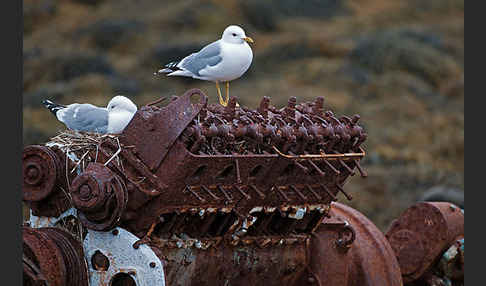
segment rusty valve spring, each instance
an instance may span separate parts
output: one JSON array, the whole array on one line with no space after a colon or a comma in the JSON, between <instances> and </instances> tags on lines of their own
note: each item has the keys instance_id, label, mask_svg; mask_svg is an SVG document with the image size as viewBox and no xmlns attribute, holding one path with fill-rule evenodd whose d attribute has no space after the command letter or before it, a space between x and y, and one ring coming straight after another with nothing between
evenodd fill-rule
<instances>
[{"instance_id":1,"label":"rusty valve spring","mask_svg":"<svg viewBox=\"0 0 486 286\"><path fill-rule=\"evenodd\" d=\"M295 96L290 98L286 107L278 110L271 105L268 97L264 97L256 111L243 107L237 108L235 99L231 98L229 105L225 108L214 105L205 106L199 114L182 134L182 139L188 150L195 154L207 155L256 154L275 153L274 146L284 153L289 154L328 154L352 152L357 152L358 148L365 140L367 136L362 127L357 124L360 118L357 114L351 118L344 116L338 119L334 115L332 111L323 112L324 97L317 97L315 101L297 104Z\"/></svg>"}]
</instances>

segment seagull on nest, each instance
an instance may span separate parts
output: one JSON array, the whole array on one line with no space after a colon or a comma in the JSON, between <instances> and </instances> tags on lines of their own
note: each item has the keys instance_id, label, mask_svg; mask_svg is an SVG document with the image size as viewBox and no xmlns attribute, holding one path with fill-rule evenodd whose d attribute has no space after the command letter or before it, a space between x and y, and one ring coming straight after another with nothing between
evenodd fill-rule
<instances>
[{"instance_id":1,"label":"seagull on nest","mask_svg":"<svg viewBox=\"0 0 486 286\"><path fill-rule=\"evenodd\" d=\"M219 100L221 105L226 106L229 101L229 82L242 76L248 69L251 64L253 57L253 53L248 43L254 43L253 39L246 36L244 31L240 26L232 25L226 28L223 33L221 39L207 45L198 52L193 53L179 61L175 61L167 64L155 74L166 74L169 76L185 76L203 80L214 81L218 92ZM224 101L219 86L219 82L226 82L226 98Z\"/></svg>"},{"instance_id":2,"label":"seagull on nest","mask_svg":"<svg viewBox=\"0 0 486 286\"><path fill-rule=\"evenodd\" d=\"M106 107L98 107L88 103L82 104L75 103L66 106L47 100L43 100L42 104L52 112L56 116L58 120L65 124L70 130L89 132L117 134L121 133L131 120L137 110L137 106L132 101L126 97L118 95L112 98Z\"/></svg>"}]
</instances>

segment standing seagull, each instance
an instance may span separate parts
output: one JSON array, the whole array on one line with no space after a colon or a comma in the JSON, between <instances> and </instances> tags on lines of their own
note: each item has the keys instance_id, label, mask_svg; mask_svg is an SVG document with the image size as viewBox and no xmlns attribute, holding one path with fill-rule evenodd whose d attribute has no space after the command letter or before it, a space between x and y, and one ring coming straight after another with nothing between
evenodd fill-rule
<instances>
[{"instance_id":1,"label":"standing seagull","mask_svg":"<svg viewBox=\"0 0 486 286\"><path fill-rule=\"evenodd\" d=\"M179 61L172 62L166 65L164 69L160 69L156 74L160 74L164 73L170 76L185 76L203 80L214 81L218 92L220 104L226 106L229 101L229 82L242 76L248 69L251 64L253 57L252 51L248 43L254 43L253 39L246 36L244 31L240 26L232 25L226 28L223 33L221 39L214 42L206 46L196 53L193 53ZM219 81L226 82L226 100L223 100L219 86Z\"/></svg>"},{"instance_id":2,"label":"standing seagull","mask_svg":"<svg viewBox=\"0 0 486 286\"><path fill-rule=\"evenodd\" d=\"M106 108L102 107L98 107L88 103L82 104L75 103L66 106L58 104L48 100L43 100L42 103L47 108L56 116L58 120L64 123L71 130L79 131L116 134L121 133L131 120L137 110L137 106L129 99L123 96L116 96L111 99Z\"/></svg>"}]
</instances>

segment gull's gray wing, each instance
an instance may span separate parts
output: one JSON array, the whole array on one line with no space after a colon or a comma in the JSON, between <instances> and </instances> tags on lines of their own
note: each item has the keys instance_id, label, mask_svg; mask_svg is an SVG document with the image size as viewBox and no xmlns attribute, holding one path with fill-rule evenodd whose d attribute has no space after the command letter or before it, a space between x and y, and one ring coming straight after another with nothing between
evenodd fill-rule
<instances>
[{"instance_id":1,"label":"gull's gray wing","mask_svg":"<svg viewBox=\"0 0 486 286\"><path fill-rule=\"evenodd\" d=\"M58 119L66 125L70 129L78 131L83 131L103 133L107 133L108 119L108 112L106 108L102 108L89 104L71 104L65 108L58 111L57 115Z\"/></svg>"},{"instance_id":2,"label":"gull's gray wing","mask_svg":"<svg viewBox=\"0 0 486 286\"><path fill-rule=\"evenodd\" d=\"M181 60L177 67L187 70L196 75L200 76L199 72L208 66L214 66L221 62L222 58L220 53L221 51L220 40L212 43L206 46L198 52L192 54Z\"/></svg>"}]
</instances>

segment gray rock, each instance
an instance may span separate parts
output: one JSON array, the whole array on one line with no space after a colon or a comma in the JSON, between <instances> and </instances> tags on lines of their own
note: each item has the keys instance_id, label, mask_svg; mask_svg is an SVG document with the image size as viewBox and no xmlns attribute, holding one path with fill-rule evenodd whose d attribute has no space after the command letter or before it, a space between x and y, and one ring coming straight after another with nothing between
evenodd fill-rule
<instances>
[{"instance_id":1,"label":"gray rock","mask_svg":"<svg viewBox=\"0 0 486 286\"><path fill-rule=\"evenodd\" d=\"M450 202L458 206L464 210L464 191L455 188L451 188L446 186L434 186L423 193L419 200L422 201Z\"/></svg>"}]
</instances>

